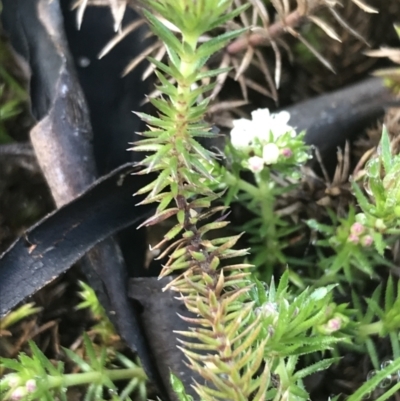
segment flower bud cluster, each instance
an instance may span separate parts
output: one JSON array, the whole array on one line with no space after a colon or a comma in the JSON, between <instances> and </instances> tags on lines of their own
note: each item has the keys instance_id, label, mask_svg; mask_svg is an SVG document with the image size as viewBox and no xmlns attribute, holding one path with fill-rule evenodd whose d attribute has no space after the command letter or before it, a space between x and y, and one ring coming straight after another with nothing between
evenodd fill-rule
<instances>
[{"instance_id":1,"label":"flower bud cluster","mask_svg":"<svg viewBox=\"0 0 400 401\"><path fill-rule=\"evenodd\" d=\"M350 242L354 244L360 244L364 247L368 247L372 245L374 241L373 238L368 232L369 231L366 226L359 222L355 222L350 228L350 232L348 238L348 242Z\"/></svg>"},{"instance_id":2,"label":"flower bud cluster","mask_svg":"<svg viewBox=\"0 0 400 401\"><path fill-rule=\"evenodd\" d=\"M20 385L13 390L10 396L10 400L17 401L21 400L28 396L36 391L37 387L36 381L34 379L30 379L26 381L25 386ZM16 378L16 380L12 380L15 378L11 378L8 384L9 384L10 387L14 387L14 385L16 385L20 384L19 378Z\"/></svg>"},{"instance_id":3,"label":"flower bud cluster","mask_svg":"<svg viewBox=\"0 0 400 401\"><path fill-rule=\"evenodd\" d=\"M232 121L234 126L231 132L231 142L234 148L245 153L244 158L243 165L254 173L259 173L263 170L265 166L270 166L279 163L286 163L294 164L304 162L308 157L303 141L298 139L295 129L288 124L291 115L286 111L282 111L276 114L270 114L269 109L259 109L252 112L252 120L242 119Z\"/></svg>"}]
</instances>

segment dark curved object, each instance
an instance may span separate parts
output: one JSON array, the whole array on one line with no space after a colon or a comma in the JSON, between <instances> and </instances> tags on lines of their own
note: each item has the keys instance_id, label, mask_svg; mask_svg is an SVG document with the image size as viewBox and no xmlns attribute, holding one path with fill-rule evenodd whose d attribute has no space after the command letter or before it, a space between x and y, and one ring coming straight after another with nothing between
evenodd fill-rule
<instances>
[{"instance_id":1,"label":"dark curved object","mask_svg":"<svg viewBox=\"0 0 400 401\"><path fill-rule=\"evenodd\" d=\"M2 22L13 46L31 71L30 90L32 112L38 122L31 132L31 140L39 163L57 206L62 208L60 216L66 211L63 207L88 189L96 179L97 174L92 146L92 132L87 105L79 83L64 33L62 16L58 0L3 0ZM66 252L52 258L58 248L52 238L58 238L64 244L64 238L57 235L62 232L56 227L47 227L51 230L47 235L40 224L28 232L28 248L23 250L24 240L20 240L2 257L5 261L0 276L1 313L60 274L81 257L80 266L121 336L129 347L137 352L150 379L156 386L165 400L169 399L152 354L139 319L140 308L129 300L127 294L128 275L126 265L118 245L113 238L105 238L120 228L127 227L139 217L131 195L152 177L132 177L138 183L126 189L130 204L129 211L119 207L120 223L110 221L106 206L102 202L105 221L96 222L94 215L83 216L92 218L93 227L103 224L110 224L108 233L99 233L91 231L92 239L79 242L78 235L83 226L71 227L76 236L69 237L68 225L62 226L65 236L75 246L69 249L61 247L57 252ZM130 263L132 270L140 270L144 252L144 246L136 248L138 258ZM145 244L146 240L143 232L132 245ZM27 250L38 259L27 262L26 258L32 257ZM120 205L118 195L113 199ZM50 220L59 214L55 211ZM92 248L85 256L86 248ZM14 266L16 271L7 270ZM45 228L49 220L43 222ZM68 224L63 219L60 224ZM22 250L20 256L16 249ZM164 382L170 382L168 376ZM86 204L89 211L91 206Z\"/></svg>"},{"instance_id":2,"label":"dark curved object","mask_svg":"<svg viewBox=\"0 0 400 401\"><path fill-rule=\"evenodd\" d=\"M67 270L97 244L114 233L132 224L137 225L155 209L151 206L143 206L135 207L135 203L140 201L142 197L133 198L132 194L143 186L148 177L132 175L133 167L129 164L121 167L95 182L87 191L68 204L57 210L31 228L8 249L0 258L0 318L20 303ZM128 309L122 309L110 317L122 331L129 330L128 344L132 349L136 349L152 381L158 385L162 383L152 360L148 345L139 329L141 325L133 311ZM126 283L121 283L120 291Z\"/></svg>"},{"instance_id":3,"label":"dark curved object","mask_svg":"<svg viewBox=\"0 0 400 401\"><path fill-rule=\"evenodd\" d=\"M14 49L30 70L30 87L31 111L38 123L31 130L30 137L40 166L48 183L57 206L67 203L93 183L97 177L92 147L93 136L88 116L89 112L69 55L67 45L62 30L62 21L58 1L28 0L2 0L3 7L1 15L2 24Z\"/></svg>"},{"instance_id":4,"label":"dark curved object","mask_svg":"<svg viewBox=\"0 0 400 401\"><path fill-rule=\"evenodd\" d=\"M139 175L133 175L133 167L129 163L115 170L110 174L98 180L84 193L68 204L62 207L46 217L31 228L8 249L0 258L0 318L18 304L64 272L87 253L93 246L122 229L133 224L137 225L155 209L150 206L135 206L143 197L135 197L131 196L147 181L147 177Z\"/></svg>"},{"instance_id":5,"label":"dark curved object","mask_svg":"<svg viewBox=\"0 0 400 401\"><path fill-rule=\"evenodd\" d=\"M132 72L125 77L121 76L123 71L130 61L138 55L149 43L149 39L144 39L148 29L146 24L128 35L100 60L98 56L103 48L116 34L113 28L113 21L111 13L108 7L86 7L81 27L77 28L76 10L71 11L72 0L60 0L64 28L67 41L82 90L88 106L91 125L93 132L93 148L97 169L100 175L106 174L115 168L130 161L137 161L144 156L140 152L128 152L129 143L139 139L136 133L144 130L145 125L132 111L149 111L140 104L150 91L149 79L145 82L141 79L142 73L147 62L143 62ZM143 269L147 247L146 235L137 233L134 228L128 228L118 234L118 241L127 266L129 276L134 277L146 275L150 272ZM132 8L128 7L121 22L123 28L140 17Z\"/></svg>"},{"instance_id":6,"label":"dark curved object","mask_svg":"<svg viewBox=\"0 0 400 401\"><path fill-rule=\"evenodd\" d=\"M368 126L376 123L378 119L384 115L386 109L391 106L400 106L400 100L396 100L394 96L384 85L381 78L369 78L361 82L336 91L319 96L284 109L290 113L289 124L297 128L297 131L306 130L305 142L318 148L325 163L329 166L335 166L337 158L336 151L337 147L343 147L347 140L354 140Z\"/></svg>"},{"instance_id":7,"label":"dark curved object","mask_svg":"<svg viewBox=\"0 0 400 401\"><path fill-rule=\"evenodd\" d=\"M76 11L70 10L73 0L60 0L66 37L80 83L86 99L90 114L90 118L94 136L94 151L97 167L100 174L106 173L119 166L141 156L138 152L127 152L128 144L139 138L135 133L144 129L144 123L131 111L140 111L141 103L149 91L148 79L145 83L141 78L146 62L142 63L132 72L123 78L122 73L131 60L141 53L148 43L144 38L147 31L147 26L143 26L128 35L100 60L98 56L103 48L116 34L113 28L113 21L111 13L108 7L86 7L81 27L77 30ZM125 12L122 22L123 28L140 17L132 8L128 7Z\"/></svg>"},{"instance_id":8,"label":"dark curved object","mask_svg":"<svg viewBox=\"0 0 400 401\"><path fill-rule=\"evenodd\" d=\"M158 369L163 377L169 377L171 371L175 373L182 382L187 394L192 396L194 400L198 400L198 395L192 386L194 382L200 383L204 381L200 374L190 369L181 362L187 358L180 352L176 352L178 346L182 345L178 339L182 337L176 332L181 331L189 331L190 324L184 321L181 317L195 318L196 316L188 311L182 301L178 299L175 292L171 291L163 291L164 287L178 276L168 276L161 279L156 277L136 278L130 279L128 293L130 297L140 302L144 309L141 317L146 335L153 347L153 351L158 363ZM174 400L179 401L168 384L167 385ZM161 332L169 336L169 341L164 341Z\"/></svg>"}]
</instances>

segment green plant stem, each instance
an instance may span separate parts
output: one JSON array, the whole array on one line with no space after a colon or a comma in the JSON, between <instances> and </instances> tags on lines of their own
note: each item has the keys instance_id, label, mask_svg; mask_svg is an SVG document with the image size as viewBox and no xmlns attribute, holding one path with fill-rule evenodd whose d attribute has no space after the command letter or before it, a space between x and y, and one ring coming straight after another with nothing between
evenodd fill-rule
<instances>
[{"instance_id":1,"label":"green plant stem","mask_svg":"<svg viewBox=\"0 0 400 401\"><path fill-rule=\"evenodd\" d=\"M101 383L103 377L106 377L112 381L127 380L134 378L138 378L146 381L146 375L143 370L143 369L135 367L135 368L120 369L112 370L106 370L99 372L94 371L90 372L79 373L71 374L66 374L62 376L53 376L49 375L46 379L49 388L66 387L76 386L81 385L93 383Z\"/></svg>"},{"instance_id":2,"label":"green plant stem","mask_svg":"<svg viewBox=\"0 0 400 401\"><path fill-rule=\"evenodd\" d=\"M166 251L170 255L159 276L163 277L177 271L181 274L168 283L165 288L178 292L187 309L195 315L189 322L199 327L178 333L189 340L182 340L180 346L187 359L186 363L205 379L204 385L196 382L193 386L202 400L227 399L234 401L246 401L250 398L265 399L270 372L267 367L260 374L266 340L259 339L262 326L261 315L255 316L249 292L251 285L247 263L225 265L225 260L245 256L249 252L245 249L233 249L241 235L222 237L208 237L208 232L225 227L228 223L223 215L210 222L210 218L225 208L212 203L221 196L212 189L220 187L225 174L223 168L216 167L215 154L201 145L195 138L211 135L209 124L204 120L210 98L206 94L215 84L200 87L198 83L205 77L203 69L205 61L243 31L238 30L227 32L198 46L198 40L201 35L227 19L236 17L236 11L230 11L231 0L216 2L204 0L198 2L166 0L164 9L157 0L149 0L159 14L180 29L182 38L174 38L173 33L147 10L145 14L155 31L165 43L170 57L169 66L155 60L160 80L164 84L159 87L162 97L151 101L160 112L158 117L141 114L151 129L143 134L146 138L133 149L140 151L155 151L154 155L148 156L141 164L150 171L162 171L157 179L142 189L139 193L149 193L146 202L155 201L160 202L155 215L142 224L154 225L176 214L177 223L157 246L161 247L167 241L180 236ZM259 189L229 174L226 180L260 200ZM205 72L211 79L221 73L220 69ZM208 355L197 355L200 350L206 350ZM168 83L168 75L174 79L174 84ZM172 200L176 200L174 207L168 208ZM168 185L170 192L164 190Z\"/></svg>"},{"instance_id":3,"label":"green plant stem","mask_svg":"<svg viewBox=\"0 0 400 401\"><path fill-rule=\"evenodd\" d=\"M238 178L233 174L226 170L224 174L223 180L220 181L224 182L228 187L237 187L244 192L248 193L249 194L255 199L261 199L261 196L260 191L258 187L242 179Z\"/></svg>"},{"instance_id":4,"label":"green plant stem","mask_svg":"<svg viewBox=\"0 0 400 401\"><path fill-rule=\"evenodd\" d=\"M365 336L375 335L379 335L382 331L383 326L383 322L380 321L372 323L359 326L359 334Z\"/></svg>"},{"instance_id":5,"label":"green plant stem","mask_svg":"<svg viewBox=\"0 0 400 401\"><path fill-rule=\"evenodd\" d=\"M378 401L384 401L386 400L393 395L397 393L400 389L400 383L397 383L397 384L388 390L377 399L375 400Z\"/></svg>"},{"instance_id":6,"label":"green plant stem","mask_svg":"<svg viewBox=\"0 0 400 401\"><path fill-rule=\"evenodd\" d=\"M272 268L277 261L277 256L280 248L277 242L277 236L274 211L275 201L275 197L273 191L269 184L270 183L269 174L268 177L263 177L257 181L257 186L247 182L242 179L238 178L226 170L224 178L224 182L229 186L235 186L240 190L250 195L252 199L259 203L260 213L260 217L267 227L267 231L263 233L264 245L267 250L268 257L263 264L263 270L266 270L263 276L263 281L270 282L272 275Z\"/></svg>"},{"instance_id":7,"label":"green plant stem","mask_svg":"<svg viewBox=\"0 0 400 401\"><path fill-rule=\"evenodd\" d=\"M276 262L276 254L279 249L279 244L277 243L277 239L274 213L275 199L273 192L269 186L270 179L268 175L268 180L259 180L259 185L261 200L260 204L261 208L261 217L263 222L267 223L267 230L264 235L265 242L265 246L267 249L268 258L265 262L267 267L271 268ZM272 271L268 272L268 277L267 282L270 281L272 275Z\"/></svg>"},{"instance_id":8,"label":"green plant stem","mask_svg":"<svg viewBox=\"0 0 400 401\"><path fill-rule=\"evenodd\" d=\"M400 348L399 344L398 333L396 332L390 332L389 335L391 343L391 345L393 353L393 359L396 359L400 357Z\"/></svg>"},{"instance_id":9,"label":"green plant stem","mask_svg":"<svg viewBox=\"0 0 400 401\"><path fill-rule=\"evenodd\" d=\"M374 377L367 381L350 396L347 400L350 401L358 401L362 400L364 396L368 394L376 388L382 380L391 375L397 372L400 368L400 360L396 360L388 366L377 373ZM388 393L386 393L378 399L382 401L386 399L385 395ZM397 389L400 384L392 387Z\"/></svg>"}]
</instances>

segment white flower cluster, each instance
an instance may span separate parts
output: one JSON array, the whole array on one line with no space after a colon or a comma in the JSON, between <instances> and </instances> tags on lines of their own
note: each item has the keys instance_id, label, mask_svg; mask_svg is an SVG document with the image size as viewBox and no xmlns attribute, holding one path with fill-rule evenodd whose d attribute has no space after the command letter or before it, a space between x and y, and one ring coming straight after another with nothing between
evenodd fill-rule
<instances>
[{"instance_id":1,"label":"white flower cluster","mask_svg":"<svg viewBox=\"0 0 400 401\"><path fill-rule=\"evenodd\" d=\"M294 128L288 125L290 114L285 111L280 112L276 114L270 114L269 109L259 109L252 112L252 120L243 119L235 120L233 122L234 127L231 131L231 142L234 147L238 149L244 149L255 146L256 138L259 143L263 144L262 152L262 156L253 156L248 159L248 167L254 172L258 172L262 170L265 165L276 164L281 154L285 157L290 157L291 153L290 149L280 149L276 143L279 137L289 133L291 137L297 136Z\"/></svg>"}]
</instances>

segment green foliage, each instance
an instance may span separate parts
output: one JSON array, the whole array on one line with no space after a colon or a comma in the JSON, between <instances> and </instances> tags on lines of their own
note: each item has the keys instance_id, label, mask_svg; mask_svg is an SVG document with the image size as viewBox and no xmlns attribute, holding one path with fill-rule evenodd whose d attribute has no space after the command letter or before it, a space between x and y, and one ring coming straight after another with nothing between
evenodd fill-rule
<instances>
[{"instance_id":1,"label":"green foliage","mask_svg":"<svg viewBox=\"0 0 400 401\"><path fill-rule=\"evenodd\" d=\"M400 369L400 358L397 358L394 362L389 364L370 379L368 380L349 397L347 401L359 401L369 397L372 391L377 388L380 383L389 377L393 374L397 373L398 376ZM400 382L398 381L393 387L388 390L381 396L376 401L382 401L386 400L398 391L400 390Z\"/></svg>"},{"instance_id":2,"label":"green foliage","mask_svg":"<svg viewBox=\"0 0 400 401\"><path fill-rule=\"evenodd\" d=\"M235 11L227 12L233 2L230 0L223 0L216 2L212 0L201 0L196 2L167 0L161 1L149 0L148 5L166 19L175 25L182 33L184 41L186 44L196 43L199 37L206 32L221 26L226 22L231 20L247 8L247 5L237 8ZM237 32L234 33L226 35L226 37L221 36L209 41L206 46L202 45L199 49L199 55L208 57L226 45L229 40L237 36ZM155 32L166 46L170 47L171 43L178 43L178 40L174 38L172 33L168 31L165 27L159 25ZM146 17L152 20L152 16L146 13Z\"/></svg>"},{"instance_id":3,"label":"green foliage","mask_svg":"<svg viewBox=\"0 0 400 401\"><path fill-rule=\"evenodd\" d=\"M103 307L100 303L93 289L89 285L82 281L79 281L79 285L81 288L79 295L82 300L76 307L77 310L88 308L92 314L95 319L106 319L108 318L105 311Z\"/></svg>"},{"instance_id":4,"label":"green foliage","mask_svg":"<svg viewBox=\"0 0 400 401\"><path fill-rule=\"evenodd\" d=\"M0 362L4 367L14 372L6 375L0 382L0 393L6 399L19 399L41 397L46 400L50 400L54 399L54 395L57 387L63 400L66 400L64 392L60 391L61 384L64 367L62 363L59 363L55 366L51 363L33 342L29 343L32 354L32 358L22 352L17 360L1 358ZM49 386L47 384L50 374L54 382L58 381L57 385Z\"/></svg>"},{"instance_id":5,"label":"green foliage","mask_svg":"<svg viewBox=\"0 0 400 401\"><path fill-rule=\"evenodd\" d=\"M255 136L250 146L242 147L236 147L228 144L224 153L230 162L230 170L223 169L223 180L227 185L225 197L225 204L231 204L234 200L255 215L239 229L251 237L249 242L252 246L250 251L251 257L250 261L255 267L259 278L267 282L271 280L273 269L277 266L284 266L289 262L284 252L289 245L289 239L303 227L277 212L277 202L280 197L288 196L301 186L301 166L309 157L309 148L303 143L304 133L293 137L293 129L288 126L280 136L276 134L276 129L283 129L271 123L269 134L268 131L268 115L264 118L262 130L256 126L251 128L255 131L268 132L267 137ZM262 158L265 154L264 149L270 144L276 145L281 153L275 163L269 165L264 164L259 171L254 171L254 183L248 182L243 178L243 172L252 170L252 160L256 157ZM248 133L243 130L242 135L248 139ZM254 125L258 121L254 119L250 124Z\"/></svg>"},{"instance_id":6,"label":"green foliage","mask_svg":"<svg viewBox=\"0 0 400 401\"><path fill-rule=\"evenodd\" d=\"M252 211L262 209L246 229L267 244L267 250L258 253L261 263L271 266L285 262L282 239L296 230L275 214L275 199L298 187L300 180L300 166L308 159L309 153L301 135L296 137L293 129L287 125L288 113L270 117L270 130L260 123L263 112L255 114L252 122L240 121L230 149L232 170L220 167L215 160L216 155L199 144L195 138L214 136L204 118L208 105L207 93L215 84L200 88L195 85L206 73L208 77L217 76L220 71L202 71L207 59L240 32L229 32L198 45L199 36L228 18L217 10L227 10L228 2L222 1L223 8L216 7L216 2L201 1L197 2L167 0L163 2L149 2L153 9L145 13L153 30L165 44L169 57L168 64L151 59L157 69L160 97L150 101L158 110L157 118L140 112L139 116L149 125L147 131L143 132L144 139L135 144L133 150L151 152L141 163L143 170L140 174L158 172L158 178L137 193L148 195L143 203L158 202L157 212L142 225L157 224L168 218L176 218L176 223L156 248L174 240L160 256L170 256L160 276L177 272L178 276L166 288L179 292L183 302L194 317L185 318L192 327L187 331L178 332L182 349L190 367L205 379L205 384L195 383L194 387L202 400L253 400L309 399L301 379L327 367L337 359L320 359L302 369L296 368L299 358L308 354L318 355L334 348L339 341L348 341L348 327L352 311L332 301L333 286L306 290L296 295L289 291L289 272L284 274L276 290L274 284L266 291L261 283L250 278L247 264L226 264L225 260L245 256L248 251L232 249L241 236L209 236L210 232L228 226L223 216L213 221L212 217L225 210L226 206L213 205L226 189L228 201L238 197ZM190 399L178 378L172 375L172 384L180 400ZM246 169L254 172L255 184L244 181L239 174ZM180 29L180 37L176 36L153 12ZM275 184L290 177L290 183L283 187Z\"/></svg>"},{"instance_id":7,"label":"green foliage","mask_svg":"<svg viewBox=\"0 0 400 401\"><path fill-rule=\"evenodd\" d=\"M193 401L193 397L187 394L186 393L184 386L181 380L176 376L172 373L171 373L170 377L171 385L178 398L179 401Z\"/></svg>"},{"instance_id":8,"label":"green foliage","mask_svg":"<svg viewBox=\"0 0 400 401\"><path fill-rule=\"evenodd\" d=\"M21 111L21 103L26 100L27 96L26 93L12 76L8 73L6 69L0 66L0 144L12 142L12 138L8 134L5 125L6 121L18 115ZM5 58L4 52L1 48L5 45L0 43L0 61Z\"/></svg>"},{"instance_id":9,"label":"green foliage","mask_svg":"<svg viewBox=\"0 0 400 401\"><path fill-rule=\"evenodd\" d=\"M216 83L203 87L194 88L194 84L204 76L203 66L209 57L243 31L236 31L224 33L202 44L198 44L199 36L234 16L237 12L225 13L232 1L211 2L206 0L196 2L167 0L162 2L149 2L161 16L181 30L182 40L178 39L164 24L150 13L145 12L153 30L166 45L169 57L169 65L151 59L158 69L157 74L161 84L157 89L161 92L161 98L151 100L159 111L158 117L139 114L150 129L142 134L146 138L138 142L133 150L154 152L141 163L145 168L143 173L154 171L160 172L156 180L138 192L148 194L145 202L159 202L156 214L147 220L143 225L153 225L176 215L177 223L167 234L159 246L168 241L175 240L164 253L169 255L169 261L165 264L161 276L185 269L185 272L172 281L168 287L180 293L187 309L197 317L189 319L193 327L188 331L178 333L186 339L180 341L189 366L206 380L205 384L196 383L195 388L202 400L228 399L233 400L244 400L252 396L256 400L264 399L270 374L269 365L263 365L265 340L258 339L261 329L261 317L253 318L253 305L248 295L247 273L243 270L247 265L226 265L221 269L221 261L244 256L248 251L233 249L240 236L231 236L207 238L209 232L225 227L228 223L222 218L209 222L210 218L226 208L211 204L221 196L213 191L221 180L220 169L215 160L215 155L197 142L196 137L214 136L204 118L208 105L207 93ZM174 379L173 383L181 399L185 399L186 395L178 381ZM207 77L217 76L220 71L207 71ZM182 234L181 238L176 240L177 234ZM198 100L201 94L205 100ZM176 85L170 83L172 77Z\"/></svg>"},{"instance_id":10,"label":"green foliage","mask_svg":"<svg viewBox=\"0 0 400 401\"><path fill-rule=\"evenodd\" d=\"M148 0L144 14L154 32L165 44L169 62L150 59L157 69L159 98L150 99L159 115L137 114L148 124L142 140L134 144L133 150L146 152L139 175L157 171L157 178L137 193L147 195L143 203L158 203L156 213L142 224L150 226L172 218L175 224L156 248L171 242L159 257L170 256L160 275L179 274L166 288L176 291L193 317L184 319L190 324L189 330L178 332L187 365L204 379L193 385L201 401L234 400L308 400L309 396L302 380L338 362L342 347L368 353L375 368L379 368L379 357L374 341L376 337L390 339L394 361L361 387L349 400L355 401L370 393L387 376L399 372L400 284L389 278L385 290L380 284L371 295L362 299L357 290L364 279L378 277L377 266L390 265L384 258L399 230L400 208L400 187L397 181L400 165L400 157L392 155L389 137L384 130L378 156L367 164L363 185L353 182L354 204L343 218L329 211L330 222L309 220L307 226L321 235L315 246L318 258L312 278L302 276L292 269L294 265L311 267L308 261L287 257L290 238L306 228L300 217L297 224L278 213L279 201L301 191L302 167L310 156L302 134L296 136L293 128L287 125L288 114L271 115L260 109L253 114L253 120L238 120L225 153L229 162L223 167L216 162L217 155L199 143L197 138L211 138L215 136L205 118L210 100L207 96L215 85L215 79L228 69L208 70L207 60L245 30L221 32L222 25L239 15L246 7L233 8L231 0ZM80 372L67 375L61 362L54 364L31 342L31 356L20 354L18 360L2 359L0 364L10 372L0 382L0 395L5 399L66 399L65 390L74 385L87 385L85 400L100 400L107 395L114 400L128 400L133 391L137 391L142 399L146 397L146 379L142 369L114 348L116 333L92 289L81 282L83 300L76 309L89 308L98 323L84 336L82 353L63 350ZM219 234L216 230L227 227L226 212L231 201L238 201L255 216L242 227L251 238L252 250L234 248L242 235ZM171 373L171 383L179 401L192 401L178 377ZM341 304L338 295L349 283L353 285L352 298ZM28 307L5 321L9 325L34 311ZM276 287L273 275L276 266L287 268ZM215 29L218 35L200 43L199 36ZM249 270L255 267L242 261L250 251L250 261L258 268L254 279ZM129 381L119 395L114 381ZM385 400L400 387L398 383L379 399ZM15 104L4 108L3 117L12 116ZM206 77L212 82L206 86L197 85ZM243 172L251 175L250 183L243 178ZM272 283L267 287L258 277ZM178 33L170 29L171 23L178 29Z\"/></svg>"},{"instance_id":11,"label":"green foliage","mask_svg":"<svg viewBox=\"0 0 400 401\"><path fill-rule=\"evenodd\" d=\"M31 356L20 352L18 360L4 358L0 358L0 365L13 372L5 375L0 382L0 394L4 400L33 400L37 399L52 401L57 398L63 401L67 401L66 391L70 386L88 385L84 401L96 401L102 399L104 390L109 390L117 400L130 400L129 396L132 391L139 388L141 394L145 395L145 384L146 377L144 371L124 356L117 354L117 358L124 368L117 369L114 364L113 369L107 369L107 352L104 346L98 354L94 347L88 336L84 333L84 343L87 360L83 359L71 350L63 349L66 354L80 369L82 373L64 374L64 364L60 362L53 364L39 349L35 343L30 342ZM118 396L116 387L113 381L130 380L122 392Z\"/></svg>"},{"instance_id":12,"label":"green foliage","mask_svg":"<svg viewBox=\"0 0 400 401\"><path fill-rule=\"evenodd\" d=\"M294 296L289 291L289 274L286 270L280 281L279 285L276 289L273 280L270 287L266 292L261 282L256 281L257 285L251 290L256 306L256 312L262 315L263 334L261 338L268 338L266 349L266 355L270 354L279 357L297 356L328 349L332 345L338 342L341 336L336 337L334 334L344 329L349 320L332 301L332 289L336 286L320 287L314 290L309 288Z\"/></svg>"},{"instance_id":13,"label":"green foliage","mask_svg":"<svg viewBox=\"0 0 400 401\"><path fill-rule=\"evenodd\" d=\"M0 348L2 340L6 342L7 341L5 336L12 334L6 329L8 329L15 325L22 320L28 317L40 312L43 308L35 307L35 303L27 303L14 310L7 314L7 315L0 319ZM5 368L0 365L0 377L2 377Z\"/></svg>"},{"instance_id":14,"label":"green foliage","mask_svg":"<svg viewBox=\"0 0 400 401\"><path fill-rule=\"evenodd\" d=\"M104 308L100 303L93 289L88 285L80 280L79 284L82 290L79 294L83 301L77 305L76 309L80 309L89 308L89 309L97 323L91 327L90 333L97 335L100 339L101 344L110 346L110 350L114 349L112 346L117 336L115 329L113 325L109 319Z\"/></svg>"},{"instance_id":15,"label":"green foliage","mask_svg":"<svg viewBox=\"0 0 400 401\"><path fill-rule=\"evenodd\" d=\"M366 167L366 173L364 181L364 187L367 192L367 196L363 193L356 183L352 184L358 202L363 214L362 218L369 229L381 236L385 234L398 234L400 224L400 207L398 204L400 197L400 184L398 178L400 170L400 155L392 156L390 141L386 127L383 127L382 137L379 149L379 156L374 158L369 161ZM377 246L378 252L383 253L381 247Z\"/></svg>"},{"instance_id":16,"label":"green foliage","mask_svg":"<svg viewBox=\"0 0 400 401\"><path fill-rule=\"evenodd\" d=\"M365 298L366 308L363 307L361 300L355 291L352 292L352 298L355 309L355 315L353 319L357 323L353 327L354 331L353 334L356 342L365 344L366 349L369 354L374 367L378 370L379 364L379 359L377 351L371 336L378 335L380 338L389 337L392 350L392 354L395 359L400 358L400 344L398 335L400 330L400 282L397 283L397 290L395 290L394 282L392 276L390 276L386 285L384 293L382 284L378 285L371 297Z\"/></svg>"},{"instance_id":17,"label":"green foliage","mask_svg":"<svg viewBox=\"0 0 400 401\"><path fill-rule=\"evenodd\" d=\"M320 258L318 262L318 266L324 273L323 282L335 282L338 280L350 282L358 281L364 277L358 273L363 272L368 277L377 277L374 269L378 266L388 264L382 255L376 251L376 247L384 248L382 237L374 232L368 229L359 221L362 215L356 215L354 207L350 207L348 214L345 218L338 218L332 211L328 211L332 224L330 225L319 223L315 220L309 220L307 223L310 228L321 233L324 238L315 242L318 247L334 250L334 254L327 257L321 249L318 250Z\"/></svg>"},{"instance_id":18,"label":"green foliage","mask_svg":"<svg viewBox=\"0 0 400 401\"><path fill-rule=\"evenodd\" d=\"M333 211L328 212L333 225L322 224L314 220L308 220L309 227L321 233L324 239L318 241L317 246L333 249L335 253L327 258L321 250L319 266L325 273L324 282L334 281L338 278L350 282L360 279L360 275L355 272L360 271L372 278L377 277L375 271L377 266L392 266L384 257L385 251L393 240L400 232L400 210L398 203L400 196L400 185L398 178L400 171L400 155L392 156L390 142L386 128L384 126L379 149L379 155L371 159L366 165L363 185L365 192L356 182L352 182L352 187L360 213L356 213L355 208L351 206L346 218L338 218ZM344 276L338 275L343 270Z\"/></svg>"},{"instance_id":19,"label":"green foliage","mask_svg":"<svg viewBox=\"0 0 400 401\"><path fill-rule=\"evenodd\" d=\"M43 308L35 307L33 303L28 303L21 306L15 310L11 312L1 319L0 320L0 331L9 328L23 319L33 315L41 311Z\"/></svg>"},{"instance_id":20,"label":"green foliage","mask_svg":"<svg viewBox=\"0 0 400 401\"><path fill-rule=\"evenodd\" d=\"M279 384L278 388L271 381L268 385L267 399L279 399L291 396L295 396L305 400L309 397L302 384L302 379L307 376L329 367L338 358L323 359L300 370L295 369L300 356L329 350L334 345L346 338L339 332L345 328L349 320L343 313L343 308L336 306L332 301L332 291L335 286L321 287L316 290L306 289L297 296L289 293L289 273L287 270L282 277L277 288L272 280L270 287L266 289L262 282L255 279L255 284L250 291L253 300L256 306L254 313L254 319L261 318L262 329L259 334L260 340L266 343L264 350L264 362L269 368L274 376L279 377Z\"/></svg>"},{"instance_id":21,"label":"green foliage","mask_svg":"<svg viewBox=\"0 0 400 401\"><path fill-rule=\"evenodd\" d=\"M379 254L382 254L387 246L384 240L385 234L394 235L400 233L400 208L398 204L400 197L400 184L398 181L398 177L400 170L400 155L392 156L390 141L386 127L384 127L377 157L371 159L368 163L365 169L364 185L366 195L356 183L353 183L353 190L359 206L362 212L356 216L359 222L364 225L372 237L374 246Z\"/></svg>"},{"instance_id":22,"label":"green foliage","mask_svg":"<svg viewBox=\"0 0 400 401\"><path fill-rule=\"evenodd\" d=\"M393 156L388 134L384 128L377 156L367 163L363 177L363 189L358 182L352 184L355 205L350 205L346 217L338 217L334 211L327 210L331 223L308 220L307 225L323 237L314 243L318 258L317 264L319 271L306 278L313 288L292 294L287 291L289 278L299 281L299 288L304 288L304 281L290 270L285 273L278 288L285 288L285 291L276 291L273 283L267 291L259 280L251 291L257 313L263 313L265 317L260 339L267 339L265 350L265 360L282 385L282 378L286 378L286 387L279 390L270 388L267 396L274 397L284 394L306 398L301 382L295 382L296 373L293 367L300 356L310 354L315 362L308 365L305 369L328 366L332 361L321 359L320 355L329 348L335 356L340 354L339 343L347 349L368 353L375 368L379 368L379 357L375 344L375 337L387 338L390 342L395 363L400 356L399 327L400 319L398 315L400 296L390 276L384 294L380 284L363 303L358 293L366 279L378 278L378 267L392 267L392 263L384 257L399 233L399 218L397 212L400 187L396 179L400 165L400 156ZM255 244L260 237L269 238L258 248L253 248L254 256L263 261L267 260L270 271L280 263L288 263L282 250L287 245L281 240L289 234L275 212L274 205L282 196L286 196L296 185L281 186L287 176L296 173L296 165L279 165L279 158L270 165L250 163L252 156L265 156L256 150L258 146L266 146L257 137L248 143L249 132L241 144L237 138L234 126L232 144L237 143L243 147L228 147L227 153L232 161L230 171L224 171L224 177L227 184L227 203L237 199L256 216L245 225L245 231L255 238ZM338 291L344 294L349 283L354 285L349 304L336 304L332 295ZM254 182L245 182L240 173L247 168L254 172ZM378 382L371 381L363 394L369 393ZM386 399L394 390L390 389L380 399ZM280 187L275 185L273 178L279 176ZM339 283L337 287L323 287L330 283ZM298 228L292 225L293 232ZM264 209L269 211L263 215Z\"/></svg>"},{"instance_id":23,"label":"green foliage","mask_svg":"<svg viewBox=\"0 0 400 401\"><path fill-rule=\"evenodd\" d=\"M88 308L99 322L93 326L90 331L91 335L95 334L100 342L95 344L85 332L83 336L83 353L87 358L82 358L78 353L64 348L64 353L75 365L81 373L67 374L64 370L64 363L60 361L56 363L50 360L42 353L34 342L29 342L31 357L21 352L17 359L0 358L0 371L8 370L9 372L0 381L0 398L6 400L46 400L53 401L54 399L67 400L66 392L69 387L87 385L84 401L95 401L103 399L103 393L107 391L114 401L130 401L130 396L133 392L137 393L140 400L145 400L147 396L146 382L147 378L142 368L136 363L114 349L115 341L118 337L113 326L99 302L92 288L80 281L81 290L80 295L83 300L76 309ZM34 308L32 303L23 306L4 317L0 322L0 326L4 329L14 324L23 318L38 312L42 308ZM114 381L120 380L129 381L118 395Z\"/></svg>"}]
</instances>

